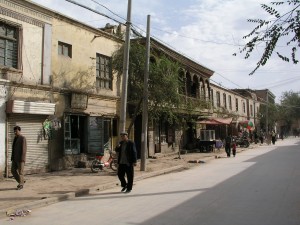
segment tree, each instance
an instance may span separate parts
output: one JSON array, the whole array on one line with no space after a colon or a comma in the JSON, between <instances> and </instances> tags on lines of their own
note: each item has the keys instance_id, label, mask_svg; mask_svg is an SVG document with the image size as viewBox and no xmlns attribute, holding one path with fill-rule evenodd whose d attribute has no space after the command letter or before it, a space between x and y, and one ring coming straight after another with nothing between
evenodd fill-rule
<instances>
[{"instance_id":1,"label":"tree","mask_svg":"<svg viewBox=\"0 0 300 225\"><path fill-rule=\"evenodd\" d=\"M260 128L266 130L266 129L268 125L268 131L271 131L275 126L279 118L278 113L278 107L275 105L277 104L271 103L269 101L268 105L266 104L261 104L261 106L258 115L258 119L260 122ZM268 124L266 124L267 120L268 117Z\"/></svg>"},{"instance_id":2,"label":"tree","mask_svg":"<svg viewBox=\"0 0 300 225\"><path fill-rule=\"evenodd\" d=\"M149 119L153 120L157 120L163 117L166 120L171 124L177 119L176 109L179 108L182 99L178 91L182 81L178 77L180 67L179 64L173 61L164 55L155 54L154 50L151 57L149 80L149 85L148 89L149 95L148 99L149 101L148 107L149 115ZM143 91L145 60L146 51L145 46L137 41L132 41L130 47L128 81L128 105L134 106L135 110L129 131L137 115L141 114L141 107ZM123 66L123 54L124 46L123 46L114 53L112 62L113 68L117 72L118 76L122 74Z\"/></svg>"},{"instance_id":3,"label":"tree","mask_svg":"<svg viewBox=\"0 0 300 225\"><path fill-rule=\"evenodd\" d=\"M291 91L288 92L284 92L281 98L281 103L279 107L279 117L281 122L282 120L283 124L284 125L285 125L287 130L285 131L289 131L291 128L293 123L296 121L300 120L300 99L299 94Z\"/></svg>"},{"instance_id":4,"label":"tree","mask_svg":"<svg viewBox=\"0 0 300 225\"><path fill-rule=\"evenodd\" d=\"M299 62L296 55L296 51L300 46L300 13L299 9L300 5L300 0L286 0L288 1L274 2L269 3L273 6L269 6L265 4L261 4L262 9L264 9L267 13L271 15L272 19L249 19L246 21L259 24L247 35L242 38L245 39L251 38L240 51L240 53L245 53L245 59L248 59L255 48L262 44L265 44L265 48L263 53L255 68L249 75L253 75L258 68L265 65L270 58L279 42L280 41L284 41L289 48L291 55L287 56L283 54L278 51L276 51L278 57L282 59L283 61L290 62L290 59L295 65ZM280 13L280 6L282 11L285 6L288 11ZM278 9L275 9L274 6Z\"/></svg>"}]
</instances>

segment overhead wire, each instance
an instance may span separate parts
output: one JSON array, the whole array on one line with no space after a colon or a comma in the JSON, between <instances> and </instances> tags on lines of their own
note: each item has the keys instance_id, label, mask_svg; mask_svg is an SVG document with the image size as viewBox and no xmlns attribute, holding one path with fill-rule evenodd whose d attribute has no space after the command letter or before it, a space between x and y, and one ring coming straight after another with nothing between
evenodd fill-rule
<instances>
[{"instance_id":1,"label":"overhead wire","mask_svg":"<svg viewBox=\"0 0 300 225\"><path fill-rule=\"evenodd\" d=\"M176 52L180 53L180 54L189 59L196 62L196 61L188 56L187 56L183 53L175 49L174 48L174 47L158 38L153 35L150 35L154 38L158 40L164 44L168 47ZM144 37L143 34L136 30L138 29L143 32L146 33L146 31L142 29L138 26L133 23L132 24L131 23L133 32L136 34L141 37ZM219 73L215 71L215 73L222 77L228 81L232 83L238 87L245 90L251 94L253 94L249 91L247 91L247 88L244 88L240 86L240 85L236 83ZM262 99L260 99L260 102L264 102L265 104L269 104L268 103L266 100ZM110 10L106 7L101 4L101 5L107 9L111 12L113 12ZM222 43L220 43L212 42L210 43L220 44ZM180 36L187 38L189 37L181 35ZM230 91L237 93L235 94L240 94L232 90ZM113 13L113 14L118 16L119 17L117 14ZM199 39L197 40L204 41L200 39ZM222 86L227 89L229 88ZM94 2L96 1L92 0L90 0ZM170 32L165 32L168 33L172 33ZM224 44L229 44L227 43L223 43ZM133 28L136 27L136 29ZM152 43L152 44L156 45L153 43ZM157 30L159 30L158 28Z\"/></svg>"},{"instance_id":2,"label":"overhead wire","mask_svg":"<svg viewBox=\"0 0 300 225\"><path fill-rule=\"evenodd\" d=\"M124 24L124 23L113 18L105 14L99 12L76 2L72 0L66 0L66 1L76 4L93 12L103 16L116 22L120 24ZM183 53L175 49L174 48L174 47L167 43L152 35L151 35L153 38L158 40L174 51L195 62L197 62L196 61ZM133 23L131 23L133 32L138 36L143 37L145 37L138 31L136 30L138 29L143 32L146 33L146 31L145 31ZM106 9L111 13L116 16L126 21L127 20L115 13L107 7L102 4L101 4L94 0L89 0L97 4ZM232 83L238 87L247 91L247 88L244 88L227 78L219 73L214 71L214 72L228 81ZM192 38L193 39L206 42L209 42L217 44L225 44L230 45L232 44L224 43L219 43L212 41L205 41L200 39ZM261 99L260 98L261 102L268 104L267 100ZM190 38L188 37L183 35L177 35L186 38ZM164 32L168 33L172 33L170 32L164 31ZM249 90L248 92L251 94L252 94ZM134 29L135 26L137 29ZM238 45L233 45L236 46Z\"/></svg>"}]
</instances>

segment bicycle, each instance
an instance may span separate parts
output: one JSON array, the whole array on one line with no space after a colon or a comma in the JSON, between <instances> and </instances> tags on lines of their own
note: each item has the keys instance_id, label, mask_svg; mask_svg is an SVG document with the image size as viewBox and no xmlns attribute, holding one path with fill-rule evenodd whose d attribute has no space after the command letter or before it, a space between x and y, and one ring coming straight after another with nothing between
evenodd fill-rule
<instances>
[{"instance_id":1,"label":"bicycle","mask_svg":"<svg viewBox=\"0 0 300 225\"><path fill-rule=\"evenodd\" d=\"M105 168L105 167L110 168L114 171L117 171L118 165L117 159L116 157L110 149L109 151L109 155L110 155L107 161L102 161L104 156L104 154L97 154L91 164L91 170L93 173L97 173Z\"/></svg>"}]
</instances>

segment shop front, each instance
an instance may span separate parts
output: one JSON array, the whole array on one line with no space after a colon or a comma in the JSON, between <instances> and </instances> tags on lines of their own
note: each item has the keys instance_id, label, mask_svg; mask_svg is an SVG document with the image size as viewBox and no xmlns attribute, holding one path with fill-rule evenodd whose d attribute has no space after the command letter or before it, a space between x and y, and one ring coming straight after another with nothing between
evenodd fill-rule
<instances>
[{"instance_id":1,"label":"shop front","mask_svg":"<svg viewBox=\"0 0 300 225\"><path fill-rule=\"evenodd\" d=\"M103 153L104 149L104 144L109 143L109 146L111 146L111 140L113 123L113 119L111 118L84 115L82 114L64 114L64 151L65 155L90 154Z\"/></svg>"},{"instance_id":2,"label":"shop front","mask_svg":"<svg viewBox=\"0 0 300 225\"><path fill-rule=\"evenodd\" d=\"M48 139L45 135L45 131L43 125L45 121L50 115L54 115L55 109L55 104L51 103L29 102L13 100L8 102L6 106L7 120L7 140L8 140L6 148L6 176L9 175L11 166L11 158L12 146L14 135L13 128L16 126L20 126L22 135L26 136L27 144L27 151L25 173L28 174L43 172L47 171L49 167L49 156Z\"/></svg>"}]
</instances>

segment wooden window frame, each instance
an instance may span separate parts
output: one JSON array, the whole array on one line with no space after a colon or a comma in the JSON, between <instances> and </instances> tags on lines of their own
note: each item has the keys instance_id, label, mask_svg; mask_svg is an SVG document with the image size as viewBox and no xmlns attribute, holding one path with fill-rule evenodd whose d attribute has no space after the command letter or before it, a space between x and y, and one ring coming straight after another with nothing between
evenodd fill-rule
<instances>
[{"instance_id":1,"label":"wooden window frame","mask_svg":"<svg viewBox=\"0 0 300 225\"><path fill-rule=\"evenodd\" d=\"M230 94L228 97L229 105L229 109L232 110L232 99Z\"/></svg>"},{"instance_id":2,"label":"wooden window frame","mask_svg":"<svg viewBox=\"0 0 300 225\"><path fill-rule=\"evenodd\" d=\"M220 100L221 96L220 98L220 93L218 90L216 93L216 102L217 100L216 104L217 102L217 107L220 107L221 105L221 98Z\"/></svg>"},{"instance_id":3,"label":"wooden window frame","mask_svg":"<svg viewBox=\"0 0 300 225\"><path fill-rule=\"evenodd\" d=\"M226 93L223 93L223 100L224 108L227 109L227 100L226 97L227 99Z\"/></svg>"},{"instance_id":4,"label":"wooden window frame","mask_svg":"<svg viewBox=\"0 0 300 225\"><path fill-rule=\"evenodd\" d=\"M96 55L96 87L102 89L112 90L112 81L113 80L112 73L112 58L98 53Z\"/></svg>"},{"instance_id":5,"label":"wooden window frame","mask_svg":"<svg viewBox=\"0 0 300 225\"><path fill-rule=\"evenodd\" d=\"M7 67L18 69L21 69L20 62L21 61L20 48L21 42L20 44L21 38L20 36L21 32L21 28L17 26L7 23L4 21L0 21L0 28L5 32L0 32L0 60L0 65Z\"/></svg>"},{"instance_id":6,"label":"wooden window frame","mask_svg":"<svg viewBox=\"0 0 300 225\"><path fill-rule=\"evenodd\" d=\"M58 54L66 57L72 58L72 45L59 41L58 42Z\"/></svg>"},{"instance_id":7,"label":"wooden window frame","mask_svg":"<svg viewBox=\"0 0 300 225\"><path fill-rule=\"evenodd\" d=\"M236 103L235 101L236 105L235 103L236 107L236 112L240 111L239 110L238 98L236 98Z\"/></svg>"}]
</instances>

